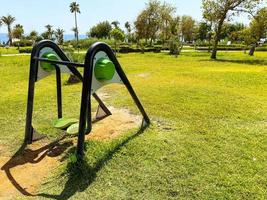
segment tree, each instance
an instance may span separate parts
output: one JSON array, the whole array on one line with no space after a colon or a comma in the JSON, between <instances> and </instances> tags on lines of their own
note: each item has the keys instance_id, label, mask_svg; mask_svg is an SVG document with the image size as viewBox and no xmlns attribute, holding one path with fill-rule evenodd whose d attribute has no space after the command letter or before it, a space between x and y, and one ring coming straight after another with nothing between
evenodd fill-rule
<instances>
[{"instance_id":1,"label":"tree","mask_svg":"<svg viewBox=\"0 0 267 200\"><path fill-rule=\"evenodd\" d=\"M160 7L160 27L163 43L171 38L172 34L171 33L171 27L173 19L173 16L176 10L176 8L172 6L172 5L165 2Z\"/></svg>"},{"instance_id":2,"label":"tree","mask_svg":"<svg viewBox=\"0 0 267 200\"><path fill-rule=\"evenodd\" d=\"M180 16L175 16L177 17L173 17L173 18L170 25L170 31L173 36L177 36L178 37L180 35L181 31L181 26L180 28L181 23Z\"/></svg>"},{"instance_id":3,"label":"tree","mask_svg":"<svg viewBox=\"0 0 267 200\"><path fill-rule=\"evenodd\" d=\"M125 35L123 31L117 28L113 29L110 33L110 36L114 39L115 45L115 51L117 51L117 41L123 41L125 39Z\"/></svg>"},{"instance_id":4,"label":"tree","mask_svg":"<svg viewBox=\"0 0 267 200\"><path fill-rule=\"evenodd\" d=\"M244 41L244 42L247 46L247 47L251 45L251 44L255 44L257 41L258 40L254 37L253 36L253 32L250 27L248 27L239 32L239 36L240 40Z\"/></svg>"},{"instance_id":5,"label":"tree","mask_svg":"<svg viewBox=\"0 0 267 200\"><path fill-rule=\"evenodd\" d=\"M62 45L64 41L64 30L59 28L57 30L56 28L55 35L56 39L58 44Z\"/></svg>"},{"instance_id":6,"label":"tree","mask_svg":"<svg viewBox=\"0 0 267 200\"><path fill-rule=\"evenodd\" d=\"M125 24L125 27L128 33L128 34L132 32L130 31L132 31L130 22L127 21Z\"/></svg>"},{"instance_id":7,"label":"tree","mask_svg":"<svg viewBox=\"0 0 267 200\"><path fill-rule=\"evenodd\" d=\"M77 19L77 13L81 13L80 10L80 5L78 3L74 2L73 1L70 5L70 12L73 13L74 13L75 19L75 27L73 29L77 44L77 47L79 47L79 34ZM80 82L80 81L77 76L73 75L70 75L69 80L68 78L68 83L76 83ZM79 48L78 49L78 54L79 52Z\"/></svg>"},{"instance_id":8,"label":"tree","mask_svg":"<svg viewBox=\"0 0 267 200\"><path fill-rule=\"evenodd\" d=\"M87 33L88 37L94 37L99 39L104 38L108 38L109 36L109 34L112 29L112 28L109 22L107 21L103 21L105 22L101 22L94 26L90 29L89 33Z\"/></svg>"},{"instance_id":9,"label":"tree","mask_svg":"<svg viewBox=\"0 0 267 200\"><path fill-rule=\"evenodd\" d=\"M77 22L77 13L82 13L80 12L80 8L79 4L75 3L77 2L72 2L70 5L70 12L73 13L74 13L75 19L75 29L72 30L75 30L75 35L74 33L77 43L78 46L79 38L79 32Z\"/></svg>"},{"instance_id":10,"label":"tree","mask_svg":"<svg viewBox=\"0 0 267 200\"><path fill-rule=\"evenodd\" d=\"M42 32L42 37L45 39L53 40L54 29L53 31L52 27L53 29L53 26L48 24L48 25L45 26L46 30L47 29L43 34Z\"/></svg>"},{"instance_id":11,"label":"tree","mask_svg":"<svg viewBox=\"0 0 267 200\"><path fill-rule=\"evenodd\" d=\"M245 28L244 24L240 23L224 23L223 28L222 26L221 39L226 39L224 38L231 39L235 39L230 36L234 36L233 34L234 32L238 32L244 29Z\"/></svg>"},{"instance_id":12,"label":"tree","mask_svg":"<svg viewBox=\"0 0 267 200\"><path fill-rule=\"evenodd\" d=\"M20 49L20 41L24 33L24 30L22 25L20 24L16 24L13 30L12 31L12 36L17 39L19 40L18 45L18 49Z\"/></svg>"},{"instance_id":13,"label":"tree","mask_svg":"<svg viewBox=\"0 0 267 200\"><path fill-rule=\"evenodd\" d=\"M74 27L70 30L73 31L74 35L74 36L76 40L77 41L78 34L77 36L78 32L78 31L76 27ZM78 41L76 45L78 48Z\"/></svg>"},{"instance_id":14,"label":"tree","mask_svg":"<svg viewBox=\"0 0 267 200\"><path fill-rule=\"evenodd\" d=\"M1 20L7 27L8 31L8 35L9 39L7 43L8 44L9 42L9 45L12 45L12 30L11 26L15 21L16 20L15 17L11 16L12 15L8 15L6 16L2 16Z\"/></svg>"},{"instance_id":15,"label":"tree","mask_svg":"<svg viewBox=\"0 0 267 200\"><path fill-rule=\"evenodd\" d=\"M196 23L191 16L182 16L181 23L181 30L183 38L185 42L192 42L194 40L196 29Z\"/></svg>"},{"instance_id":16,"label":"tree","mask_svg":"<svg viewBox=\"0 0 267 200\"><path fill-rule=\"evenodd\" d=\"M113 28L117 29L119 28L119 23L120 25L119 21L114 21L110 23L115 27Z\"/></svg>"},{"instance_id":17,"label":"tree","mask_svg":"<svg viewBox=\"0 0 267 200\"><path fill-rule=\"evenodd\" d=\"M206 22L200 22L198 25L197 29L197 33L196 35L197 39L198 39L202 41L207 40L209 39L208 35L209 37L209 33L211 30L211 26Z\"/></svg>"},{"instance_id":18,"label":"tree","mask_svg":"<svg viewBox=\"0 0 267 200\"><path fill-rule=\"evenodd\" d=\"M125 28L127 31L127 42L132 42L133 38L133 34L130 32L132 32L132 28L130 22L127 21L125 24Z\"/></svg>"},{"instance_id":19,"label":"tree","mask_svg":"<svg viewBox=\"0 0 267 200\"><path fill-rule=\"evenodd\" d=\"M37 41L38 37L38 32L36 31L31 31L27 38L30 40L34 41L32 42L35 43Z\"/></svg>"},{"instance_id":20,"label":"tree","mask_svg":"<svg viewBox=\"0 0 267 200\"><path fill-rule=\"evenodd\" d=\"M157 0L150 0L146 7L138 16L134 24L135 24L135 26L138 38L140 39L144 38L146 40L146 44L149 39L150 39L150 44L151 46L154 39L155 41L156 37L156 36L160 28L161 16L160 17L161 2Z\"/></svg>"},{"instance_id":21,"label":"tree","mask_svg":"<svg viewBox=\"0 0 267 200\"><path fill-rule=\"evenodd\" d=\"M221 37L221 33L223 26L223 25L226 20L230 20L231 17L240 12L243 12L244 10L249 11L253 10L262 0L202 0L203 16L206 20L213 23L215 31L213 50L211 56L212 59L216 59L217 55L217 49L219 41Z\"/></svg>"}]
</instances>

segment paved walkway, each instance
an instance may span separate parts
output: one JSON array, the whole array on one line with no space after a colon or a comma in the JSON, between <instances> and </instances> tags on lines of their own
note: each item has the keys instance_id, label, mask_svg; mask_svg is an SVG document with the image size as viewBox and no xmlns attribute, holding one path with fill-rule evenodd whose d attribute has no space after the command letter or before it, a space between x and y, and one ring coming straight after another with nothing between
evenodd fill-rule
<instances>
[{"instance_id":1,"label":"paved walkway","mask_svg":"<svg viewBox=\"0 0 267 200\"><path fill-rule=\"evenodd\" d=\"M7 57L20 56L28 56L32 54L29 53L23 53L19 54L3 54L0 56Z\"/></svg>"}]
</instances>

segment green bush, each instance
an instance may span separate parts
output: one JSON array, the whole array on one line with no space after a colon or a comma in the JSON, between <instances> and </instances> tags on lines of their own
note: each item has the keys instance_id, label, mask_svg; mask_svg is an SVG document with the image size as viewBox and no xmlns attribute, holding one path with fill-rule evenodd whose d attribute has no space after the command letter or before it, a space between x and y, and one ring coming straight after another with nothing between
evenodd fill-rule
<instances>
[{"instance_id":1,"label":"green bush","mask_svg":"<svg viewBox=\"0 0 267 200\"><path fill-rule=\"evenodd\" d=\"M99 42L104 42L108 44L109 45L113 45L114 43L114 41L109 39L104 39L88 38L90 39L85 39L79 40L79 48L84 49L89 49L94 43ZM77 48L77 44L76 40L72 40L70 41L64 42L64 46L71 46L75 48Z\"/></svg>"},{"instance_id":2,"label":"green bush","mask_svg":"<svg viewBox=\"0 0 267 200\"><path fill-rule=\"evenodd\" d=\"M257 46L256 51L267 51L267 47L265 46L260 46L262 47L258 47Z\"/></svg>"},{"instance_id":3,"label":"green bush","mask_svg":"<svg viewBox=\"0 0 267 200\"><path fill-rule=\"evenodd\" d=\"M19 53L31 53L32 51L32 47L24 47L19 49Z\"/></svg>"},{"instance_id":4,"label":"green bush","mask_svg":"<svg viewBox=\"0 0 267 200\"><path fill-rule=\"evenodd\" d=\"M24 40L13 42L13 45L16 47L28 47L33 45L33 42L32 41L23 39Z\"/></svg>"}]
</instances>

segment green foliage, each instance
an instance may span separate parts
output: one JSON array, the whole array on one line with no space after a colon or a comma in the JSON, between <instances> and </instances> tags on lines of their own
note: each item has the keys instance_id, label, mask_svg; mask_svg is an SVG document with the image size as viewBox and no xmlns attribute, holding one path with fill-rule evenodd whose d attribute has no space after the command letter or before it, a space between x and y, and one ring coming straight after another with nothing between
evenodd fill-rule
<instances>
[{"instance_id":1,"label":"green foliage","mask_svg":"<svg viewBox=\"0 0 267 200\"><path fill-rule=\"evenodd\" d=\"M107 21L103 21L105 22L101 22L96 25L92 27L89 33L87 33L88 37L99 38L97 39L108 38L109 36L109 34L112 29L112 28L109 22Z\"/></svg>"},{"instance_id":2,"label":"green foliage","mask_svg":"<svg viewBox=\"0 0 267 200\"><path fill-rule=\"evenodd\" d=\"M158 31L160 27L160 16L161 2L157 0L150 0L146 7L138 16L135 22L135 26L137 35L140 39L144 39L148 40L149 39L153 40L156 39L156 34Z\"/></svg>"},{"instance_id":3,"label":"green foliage","mask_svg":"<svg viewBox=\"0 0 267 200\"><path fill-rule=\"evenodd\" d=\"M117 28L116 28L112 30L111 29L110 36L116 41L124 41L125 37L125 35L123 31Z\"/></svg>"},{"instance_id":4,"label":"green foliage","mask_svg":"<svg viewBox=\"0 0 267 200\"><path fill-rule=\"evenodd\" d=\"M7 16L2 16L1 18L1 22L7 26L8 32L9 42L8 40L10 46L11 44L12 46L12 37L13 39L12 34L12 30L11 26L16 20L16 18L8 14Z\"/></svg>"},{"instance_id":5,"label":"green foliage","mask_svg":"<svg viewBox=\"0 0 267 200\"><path fill-rule=\"evenodd\" d=\"M55 35L56 39L58 44L60 45L63 44L64 40L64 30L59 28L57 30L56 28Z\"/></svg>"},{"instance_id":6,"label":"green foliage","mask_svg":"<svg viewBox=\"0 0 267 200\"><path fill-rule=\"evenodd\" d=\"M209 34L211 31L211 27L212 29L211 25L210 25L206 22L200 22L197 28L196 36L196 40L202 40L200 41L207 40L209 39Z\"/></svg>"},{"instance_id":7,"label":"green foliage","mask_svg":"<svg viewBox=\"0 0 267 200\"><path fill-rule=\"evenodd\" d=\"M175 55L177 57L179 55L180 55L181 50L183 46L183 44L178 40L174 38L170 41L170 53L171 55Z\"/></svg>"},{"instance_id":8,"label":"green foliage","mask_svg":"<svg viewBox=\"0 0 267 200\"><path fill-rule=\"evenodd\" d=\"M22 25L20 24L16 24L12 31L12 36L17 39L21 39L24 33L24 30Z\"/></svg>"},{"instance_id":9,"label":"green foliage","mask_svg":"<svg viewBox=\"0 0 267 200\"><path fill-rule=\"evenodd\" d=\"M250 25L251 33L251 37L256 39L258 41L262 38L267 38L267 7L264 7L258 11L256 15L252 21Z\"/></svg>"},{"instance_id":10,"label":"green foliage","mask_svg":"<svg viewBox=\"0 0 267 200\"><path fill-rule=\"evenodd\" d=\"M24 47L19 49L19 53L31 53L32 51L32 47Z\"/></svg>"},{"instance_id":11,"label":"green foliage","mask_svg":"<svg viewBox=\"0 0 267 200\"><path fill-rule=\"evenodd\" d=\"M196 31L196 23L194 19L190 16L182 16L181 21L181 30L182 36L185 42L192 42L194 40L196 33L197 29Z\"/></svg>"},{"instance_id":12,"label":"green foliage","mask_svg":"<svg viewBox=\"0 0 267 200\"><path fill-rule=\"evenodd\" d=\"M44 33L41 34L41 35L43 39L47 39L51 40L55 39L53 37L54 33L53 26L49 24L44 27L47 29Z\"/></svg>"},{"instance_id":13,"label":"green foliage","mask_svg":"<svg viewBox=\"0 0 267 200\"><path fill-rule=\"evenodd\" d=\"M101 40L94 38L89 38L85 39L79 40L79 48L84 49L86 50L90 48L92 44L93 44L100 41L103 42L104 42L110 45L113 45L113 41L108 39L101 39ZM78 43L74 40L70 41L65 41L63 45L69 47L69 46L71 47L75 47L77 44Z\"/></svg>"},{"instance_id":14,"label":"green foliage","mask_svg":"<svg viewBox=\"0 0 267 200\"><path fill-rule=\"evenodd\" d=\"M23 39L22 39L19 41L13 42L13 46L18 47L28 47L33 45L33 41L25 39L24 37Z\"/></svg>"},{"instance_id":15,"label":"green foliage","mask_svg":"<svg viewBox=\"0 0 267 200\"><path fill-rule=\"evenodd\" d=\"M262 0L241 0L243 1L237 0L202 0L203 14L204 19L205 19L214 25L215 29L214 32L215 32L213 48L213 53L212 51L211 57L212 59L216 59L217 49L218 42L219 42L225 20L230 20L231 17L243 11L251 13L257 8L259 4Z\"/></svg>"}]
</instances>

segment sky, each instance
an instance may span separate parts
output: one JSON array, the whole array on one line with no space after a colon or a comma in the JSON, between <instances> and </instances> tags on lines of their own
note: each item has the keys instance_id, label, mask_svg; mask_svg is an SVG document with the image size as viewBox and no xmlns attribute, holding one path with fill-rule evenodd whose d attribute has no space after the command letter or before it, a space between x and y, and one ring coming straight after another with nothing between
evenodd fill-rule
<instances>
[{"instance_id":1,"label":"sky","mask_svg":"<svg viewBox=\"0 0 267 200\"><path fill-rule=\"evenodd\" d=\"M74 0L4 0L0 0L0 16L10 14L16 18L16 23L23 24L26 34L33 30L37 30L40 33L45 30L44 25L51 24L55 28L63 28L67 34L72 33L71 30L74 25L74 15L69 12L69 4ZM78 15L78 22L80 34L84 34L89 31L92 26L101 21L107 20L110 21L118 20L123 28L126 21L133 23L137 16L145 6L147 0L76 0L80 5L81 14ZM164 0L169 3L178 8L177 9L176 15L189 15L199 21L202 19L201 0ZM248 23L248 18L244 16L239 18L240 22ZM5 25L0 28L0 33L7 33Z\"/></svg>"}]
</instances>

